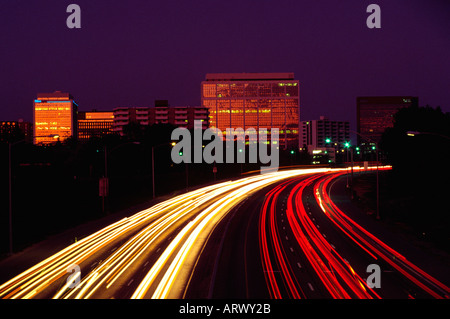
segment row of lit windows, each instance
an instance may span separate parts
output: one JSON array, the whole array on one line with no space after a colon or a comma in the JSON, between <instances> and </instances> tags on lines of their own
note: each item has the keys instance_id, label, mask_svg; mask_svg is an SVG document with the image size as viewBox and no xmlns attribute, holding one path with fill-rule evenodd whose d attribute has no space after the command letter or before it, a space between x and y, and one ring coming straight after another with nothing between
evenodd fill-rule
<instances>
[{"instance_id":1,"label":"row of lit windows","mask_svg":"<svg viewBox=\"0 0 450 319\"><path fill-rule=\"evenodd\" d=\"M202 85L202 93L203 97L208 98L244 97L254 97L258 96L267 97L271 97L278 96L276 97L290 96L294 97L298 96L298 83L294 82L295 83L249 83L239 84L231 83L233 84L215 83L206 83Z\"/></svg>"},{"instance_id":2,"label":"row of lit windows","mask_svg":"<svg viewBox=\"0 0 450 319\"><path fill-rule=\"evenodd\" d=\"M35 107L35 110L38 111L70 111L70 107Z\"/></svg>"}]
</instances>

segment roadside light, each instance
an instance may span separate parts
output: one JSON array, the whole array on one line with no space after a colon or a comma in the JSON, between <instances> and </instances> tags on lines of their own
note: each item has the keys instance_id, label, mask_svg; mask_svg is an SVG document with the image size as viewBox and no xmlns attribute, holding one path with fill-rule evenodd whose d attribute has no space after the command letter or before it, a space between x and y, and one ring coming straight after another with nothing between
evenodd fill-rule
<instances>
[{"instance_id":1,"label":"roadside light","mask_svg":"<svg viewBox=\"0 0 450 319\"><path fill-rule=\"evenodd\" d=\"M413 136L412 137L420 134L420 132L416 131L407 131L407 135L409 136Z\"/></svg>"},{"instance_id":2,"label":"roadside light","mask_svg":"<svg viewBox=\"0 0 450 319\"><path fill-rule=\"evenodd\" d=\"M176 145L176 142L172 142L171 145L174 146Z\"/></svg>"},{"instance_id":3,"label":"roadside light","mask_svg":"<svg viewBox=\"0 0 450 319\"><path fill-rule=\"evenodd\" d=\"M239 152L242 153L242 149L239 149Z\"/></svg>"}]
</instances>

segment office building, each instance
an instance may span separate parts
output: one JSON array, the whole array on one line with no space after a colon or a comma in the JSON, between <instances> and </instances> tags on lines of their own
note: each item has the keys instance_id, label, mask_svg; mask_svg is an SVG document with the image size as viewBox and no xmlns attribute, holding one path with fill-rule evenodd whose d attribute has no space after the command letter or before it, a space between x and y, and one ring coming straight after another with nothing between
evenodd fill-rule
<instances>
[{"instance_id":1,"label":"office building","mask_svg":"<svg viewBox=\"0 0 450 319\"><path fill-rule=\"evenodd\" d=\"M24 140L27 143L33 143L33 126L31 122L27 122L22 119L17 120L19 121L4 121L0 122L0 141L5 141L7 142L11 140L19 138Z\"/></svg>"},{"instance_id":2,"label":"office building","mask_svg":"<svg viewBox=\"0 0 450 319\"><path fill-rule=\"evenodd\" d=\"M123 136L123 127L133 122L138 124L144 127L155 124L170 124L179 127L183 127L189 129L193 129L195 120L201 121L203 130L209 128L209 116L208 109L200 106L179 106L171 107L166 100L157 100L155 103L155 107L119 107L114 109L114 120L113 131Z\"/></svg>"},{"instance_id":3,"label":"office building","mask_svg":"<svg viewBox=\"0 0 450 319\"><path fill-rule=\"evenodd\" d=\"M319 120L301 121L300 124L300 132L299 136L300 142L300 148L307 151L315 156L326 154L330 157L331 162L335 162L335 158L336 152L342 151L345 146L345 143L350 141L350 126L348 121L334 121L330 120L324 116L320 116Z\"/></svg>"},{"instance_id":4,"label":"office building","mask_svg":"<svg viewBox=\"0 0 450 319\"><path fill-rule=\"evenodd\" d=\"M34 110L33 114L34 130L34 144L43 145L56 143L58 141L63 141L70 137L77 137L77 110L78 106L70 94L59 91L56 91L52 93L38 93L37 97L34 101Z\"/></svg>"},{"instance_id":5,"label":"office building","mask_svg":"<svg viewBox=\"0 0 450 319\"><path fill-rule=\"evenodd\" d=\"M373 142L378 143L385 129L393 126L393 116L401 108L412 106L418 106L418 97L404 96L384 96L380 97L357 97L357 132L368 139L364 139L358 136L358 145Z\"/></svg>"},{"instance_id":6,"label":"office building","mask_svg":"<svg viewBox=\"0 0 450 319\"><path fill-rule=\"evenodd\" d=\"M78 114L78 139L82 141L87 140L92 137L100 137L109 134L113 132L114 117L114 113L112 111L108 112L90 111L91 112L80 111Z\"/></svg>"},{"instance_id":7,"label":"office building","mask_svg":"<svg viewBox=\"0 0 450 319\"><path fill-rule=\"evenodd\" d=\"M279 128L279 145L283 148L299 148L299 81L294 79L294 73L218 73L206 75L206 79L201 84L201 105L209 110L210 118L210 127L220 129L225 136L226 128L241 128L245 130L252 128L261 134L264 128L269 135L272 128Z\"/></svg>"},{"instance_id":8,"label":"office building","mask_svg":"<svg viewBox=\"0 0 450 319\"><path fill-rule=\"evenodd\" d=\"M113 110L114 123L113 126L113 132L118 134L123 135L123 128L131 123L136 123L140 125L145 126L149 125L149 107L118 107Z\"/></svg>"}]
</instances>

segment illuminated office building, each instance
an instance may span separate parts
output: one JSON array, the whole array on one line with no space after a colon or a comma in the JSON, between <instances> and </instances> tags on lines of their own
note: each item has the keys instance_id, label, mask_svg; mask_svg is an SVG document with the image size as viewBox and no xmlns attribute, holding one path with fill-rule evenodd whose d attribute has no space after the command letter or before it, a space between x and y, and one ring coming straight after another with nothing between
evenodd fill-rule
<instances>
[{"instance_id":1,"label":"illuminated office building","mask_svg":"<svg viewBox=\"0 0 450 319\"><path fill-rule=\"evenodd\" d=\"M114 116L114 112L105 112L93 111L89 112L78 112L78 140L87 140L92 137L100 137L104 135L110 134L113 132Z\"/></svg>"},{"instance_id":2,"label":"illuminated office building","mask_svg":"<svg viewBox=\"0 0 450 319\"><path fill-rule=\"evenodd\" d=\"M205 80L201 84L201 105L209 110L210 127L219 129L225 134L227 128L241 128L245 130L252 128L261 134L265 128L270 135L270 129L279 128L279 140L281 148L299 148L299 81L294 79L294 73L220 73L218 74L207 74Z\"/></svg>"},{"instance_id":3,"label":"illuminated office building","mask_svg":"<svg viewBox=\"0 0 450 319\"><path fill-rule=\"evenodd\" d=\"M418 107L418 98L409 96L386 96L382 97L357 97L357 132L375 142L379 142L385 129L393 126L393 116L399 109L413 105ZM365 140L358 136L358 145L369 142Z\"/></svg>"},{"instance_id":4,"label":"illuminated office building","mask_svg":"<svg viewBox=\"0 0 450 319\"><path fill-rule=\"evenodd\" d=\"M63 141L70 137L77 137L77 105L72 97L69 93L65 93L58 91L51 93L39 93L34 101L34 110L33 114L34 118L34 144L43 145L56 143L58 141Z\"/></svg>"}]
</instances>

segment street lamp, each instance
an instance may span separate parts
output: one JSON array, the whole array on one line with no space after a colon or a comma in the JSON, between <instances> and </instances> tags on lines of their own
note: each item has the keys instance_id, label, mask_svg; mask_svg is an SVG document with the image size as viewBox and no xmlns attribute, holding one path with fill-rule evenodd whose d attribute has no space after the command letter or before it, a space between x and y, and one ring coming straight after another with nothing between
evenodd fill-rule
<instances>
[{"instance_id":1,"label":"street lamp","mask_svg":"<svg viewBox=\"0 0 450 319\"><path fill-rule=\"evenodd\" d=\"M21 140L14 142L15 143L8 142L8 163L9 169L8 167L9 175L8 177L9 181L9 254L12 255L13 253L13 246L12 225L12 179L11 156L12 146L26 141L25 139L21 139ZM60 135L45 135L41 137L52 137L59 140Z\"/></svg>"},{"instance_id":2,"label":"street lamp","mask_svg":"<svg viewBox=\"0 0 450 319\"><path fill-rule=\"evenodd\" d=\"M349 160L349 148L351 152L351 196L353 200L353 149L350 149L350 143L349 141L345 141L344 144L344 148L348 149L347 150L347 163ZM349 182L348 173L347 174L347 188L349 188ZM348 172L348 168L347 171Z\"/></svg>"},{"instance_id":3,"label":"street lamp","mask_svg":"<svg viewBox=\"0 0 450 319\"><path fill-rule=\"evenodd\" d=\"M154 161L154 149L158 147L165 146L167 146L167 143L161 143L163 144L153 145L152 146L152 194L154 199L155 197L155 186ZM170 144L171 146L175 146L176 144L176 142L171 142ZM180 150L179 155L182 156L182 152Z\"/></svg>"},{"instance_id":4,"label":"street lamp","mask_svg":"<svg viewBox=\"0 0 450 319\"><path fill-rule=\"evenodd\" d=\"M370 142L375 144L376 153L375 151L376 157L376 180L377 182L376 191L377 202L376 207L376 218L379 219L380 219L379 205L379 157L378 153L379 151L378 142L375 141L363 135L358 132L351 130L348 131L356 134L362 138Z\"/></svg>"},{"instance_id":5,"label":"street lamp","mask_svg":"<svg viewBox=\"0 0 450 319\"><path fill-rule=\"evenodd\" d=\"M121 147L126 145L131 144L139 145L141 143L137 141L133 141L131 142L126 142L118 145L112 148L108 151L106 145L104 145L104 176L103 183L101 180L100 184L102 189L101 197L102 195L102 211L104 214L105 210L105 199L108 195L109 184L108 175L108 163L107 158L108 152L111 153L115 150Z\"/></svg>"},{"instance_id":6,"label":"street lamp","mask_svg":"<svg viewBox=\"0 0 450 319\"><path fill-rule=\"evenodd\" d=\"M12 173L11 156L12 146L21 143L25 141L25 139L23 139L12 143L8 142L8 147L9 155L8 153L9 177L9 228L9 254L12 255L13 253L13 246L12 225Z\"/></svg>"},{"instance_id":7,"label":"street lamp","mask_svg":"<svg viewBox=\"0 0 450 319\"><path fill-rule=\"evenodd\" d=\"M450 137L448 136L437 133L431 132L412 131L407 131L406 134L413 137L417 135L431 135L438 136L443 138L448 139L450 140Z\"/></svg>"}]
</instances>

